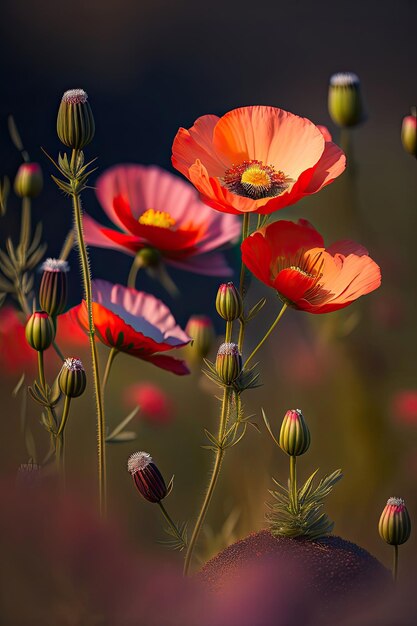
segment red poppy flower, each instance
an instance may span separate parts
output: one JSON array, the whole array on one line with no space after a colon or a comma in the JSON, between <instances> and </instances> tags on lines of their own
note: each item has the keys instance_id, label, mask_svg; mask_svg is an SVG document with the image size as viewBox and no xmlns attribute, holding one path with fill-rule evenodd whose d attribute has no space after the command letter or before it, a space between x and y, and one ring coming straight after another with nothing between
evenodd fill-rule
<instances>
[{"instance_id":1,"label":"red poppy flower","mask_svg":"<svg viewBox=\"0 0 417 626\"><path fill-rule=\"evenodd\" d=\"M268 214L295 203L303 197L317 192L341 174L345 168L345 155L341 149L325 137L322 131L310 121L278 108L263 106L249 106L233 110L220 118L214 115L201 116L189 130L180 128L174 140L172 160L173 165L195 185L205 202L219 211L236 214L252 212Z\"/></svg>"},{"instance_id":2,"label":"red poppy flower","mask_svg":"<svg viewBox=\"0 0 417 626\"><path fill-rule=\"evenodd\" d=\"M6 305L0 310L0 348L1 354L0 367L2 372L9 376L21 375L24 370L27 374L34 375L37 370L37 361L36 352L29 345L25 336L25 329L24 316L19 316L18 312L11 306Z\"/></svg>"},{"instance_id":3,"label":"red poppy flower","mask_svg":"<svg viewBox=\"0 0 417 626\"><path fill-rule=\"evenodd\" d=\"M325 249L322 236L305 220L301 220L297 223L286 221L277 221L255 232L242 242L242 260L250 271L260 280L277 291L283 301L295 308L313 313L325 313L346 307L359 297L368 293L380 286L381 280L380 268L369 256L365 248L353 241L340 241Z\"/></svg>"},{"instance_id":4,"label":"red poppy flower","mask_svg":"<svg viewBox=\"0 0 417 626\"><path fill-rule=\"evenodd\" d=\"M140 407L139 418L143 418L149 422L158 425L164 425L170 423L173 417L173 406L171 398L157 385L151 382L143 382L130 385L124 392L124 397L127 407L132 409L132 405L136 405Z\"/></svg>"},{"instance_id":5,"label":"red poppy flower","mask_svg":"<svg viewBox=\"0 0 417 626\"><path fill-rule=\"evenodd\" d=\"M111 229L100 225L87 214L84 218L85 239L90 245L115 249L134 256L141 250L146 248L156 250L167 263L178 268L208 275L226 276L232 274L232 269L228 265L224 256L219 250L237 239L240 234L240 222L232 216L220 216L209 209L199 198L192 186L179 178L155 166L148 167L130 164L116 166L106 171L96 182L97 196L108 217L120 230Z\"/></svg>"},{"instance_id":6,"label":"red poppy flower","mask_svg":"<svg viewBox=\"0 0 417 626\"><path fill-rule=\"evenodd\" d=\"M176 323L168 308L159 300L151 295L118 285L114 285L106 281L97 280L93 282L93 317L97 337L101 342L110 347L150 362L159 367L179 375L190 373L185 362L163 354L156 354L185 346L191 340L186 334ZM70 311L73 316L87 332L88 328L87 308L84 301Z\"/></svg>"},{"instance_id":7,"label":"red poppy flower","mask_svg":"<svg viewBox=\"0 0 417 626\"><path fill-rule=\"evenodd\" d=\"M391 412L395 421L411 424L417 424L417 390L413 389L409 390L403 390L396 393L392 401Z\"/></svg>"}]
</instances>

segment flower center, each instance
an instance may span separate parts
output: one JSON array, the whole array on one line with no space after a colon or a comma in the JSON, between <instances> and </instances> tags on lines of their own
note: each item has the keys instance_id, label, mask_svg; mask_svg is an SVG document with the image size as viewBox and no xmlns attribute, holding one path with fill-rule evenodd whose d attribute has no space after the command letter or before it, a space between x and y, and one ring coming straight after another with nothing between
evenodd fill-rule
<instances>
[{"instance_id":1,"label":"flower center","mask_svg":"<svg viewBox=\"0 0 417 626\"><path fill-rule=\"evenodd\" d=\"M256 200L258 199L278 196L288 188L289 184L292 180L281 171L277 171L272 165L264 165L262 161L254 160L245 161L239 165L234 165L225 172L222 182L225 187L230 191L238 195Z\"/></svg>"},{"instance_id":2,"label":"flower center","mask_svg":"<svg viewBox=\"0 0 417 626\"><path fill-rule=\"evenodd\" d=\"M175 225L176 221L169 213L161 211L156 211L153 209L148 209L140 216L138 220L140 224L145 225L153 226L163 228L170 228Z\"/></svg>"}]
</instances>

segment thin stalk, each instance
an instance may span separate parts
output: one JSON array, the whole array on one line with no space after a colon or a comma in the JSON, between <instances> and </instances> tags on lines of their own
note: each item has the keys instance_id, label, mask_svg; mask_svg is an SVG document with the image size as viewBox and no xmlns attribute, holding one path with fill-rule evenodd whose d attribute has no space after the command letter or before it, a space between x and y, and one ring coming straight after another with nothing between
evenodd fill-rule
<instances>
[{"instance_id":1,"label":"thin stalk","mask_svg":"<svg viewBox=\"0 0 417 626\"><path fill-rule=\"evenodd\" d=\"M19 247L22 252L26 250L28 246L30 238L31 228L31 200L27 197L23 197L22 200L21 230L20 237Z\"/></svg>"},{"instance_id":2,"label":"thin stalk","mask_svg":"<svg viewBox=\"0 0 417 626\"><path fill-rule=\"evenodd\" d=\"M107 384L111 369L113 362L115 358L119 353L117 349L113 347L110 351L107 361L105 371L103 378L102 385L103 394L104 394Z\"/></svg>"},{"instance_id":3,"label":"thin stalk","mask_svg":"<svg viewBox=\"0 0 417 626\"><path fill-rule=\"evenodd\" d=\"M225 342L228 343L230 343L232 338L232 335L233 323L228 321L227 320L226 325Z\"/></svg>"},{"instance_id":4,"label":"thin stalk","mask_svg":"<svg viewBox=\"0 0 417 626\"><path fill-rule=\"evenodd\" d=\"M262 339L257 345L252 352L248 358L245 363L244 368L248 368L247 367L249 363L258 351L268 338L275 328L288 307L287 303L284 303L277 317L268 330Z\"/></svg>"},{"instance_id":5,"label":"thin stalk","mask_svg":"<svg viewBox=\"0 0 417 626\"><path fill-rule=\"evenodd\" d=\"M65 396L63 411L60 424L57 432L55 436L56 464L58 472L61 476L63 481L65 481L65 463L64 440L64 431L70 410L71 398L67 396Z\"/></svg>"},{"instance_id":6,"label":"thin stalk","mask_svg":"<svg viewBox=\"0 0 417 626\"><path fill-rule=\"evenodd\" d=\"M224 455L226 450L222 447L222 441L226 430L229 410L229 406L230 388L225 386L223 396L219 427L218 440L219 445L216 450L216 454L214 463L208 486L201 509L194 527L192 535L187 549L184 566L184 575L188 574L194 549L196 543L211 501L219 476Z\"/></svg>"},{"instance_id":7,"label":"thin stalk","mask_svg":"<svg viewBox=\"0 0 417 626\"><path fill-rule=\"evenodd\" d=\"M92 361L93 377L96 401L97 421L98 466L99 484L99 494L100 512L104 517L107 507L107 484L106 469L105 422L105 418L100 378L98 355L94 337L95 333L92 302L92 290L88 256L83 233L82 209L79 195L75 193L72 196L74 216L75 221L80 258L88 317L90 347L91 351ZM72 150L71 166L75 166L77 155L77 150Z\"/></svg>"},{"instance_id":8,"label":"thin stalk","mask_svg":"<svg viewBox=\"0 0 417 626\"><path fill-rule=\"evenodd\" d=\"M162 501L160 501L156 504L158 504L163 515L170 528L171 528L175 535L182 544L184 548L185 546L184 541L175 523L170 516L162 503Z\"/></svg>"},{"instance_id":9,"label":"thin stalk","mask_svg":"<svg viewBox=\"0 0 417 626\"><path fill-rule=\"evenodd\" d=\"M38 351L38 366L39 378L41 385L42 389L45 390L46 388L46 381L45 377L44 368L43 351Z\"/></svg>"},{"instance_id":10,"label":"thin stalk","mask_svg":"<svg viewBox=\"0 0 417 626\"><path fill-rule=\"evenodd\" d=\"M298 512L298 500L297 481L296 462L297 456L290 456L290 500L292 504L294 514Z\"/></svg>"},{"instance_id":11,"label":"thin stalk","mask_svg":"<svg viewBox=\"0 0 417 626\"><path fill-rule=\"evenodd\" d=\"M246 239L249 234L250 224L250 213L245 213L243 218L242 233L242 243ZM240 325L238 341L238 346L240 351L242 351L243 344L244 340L245 329L246 323L244 316L240 317ZM246 268L242 259L241 266L239 288L240 294L243 302L245 295L244 290L245 276L246 272Z\"/></svg>"},{"instance_id":12,"label":"thin stalk","mask_svg":"<svg viewBox=\"0 0 417 626\"><path fill-rule=\"evenodd\" d=\"M394 582L397 582L398 576L398 545L394 545L393 565L393 568L392 573Z\"/></svg>"},{"instance_id":13,"label":"thin stalk","mask_svg":"<svg viewBox=\"0 0 417 626\"><path fill-rule=\"evenodd\" d=\"M67 260L68 257L73 247L75 238L73 229L71 229L68 233L65 240L63 245L59 256L60 260Z\"/></svg>"},{"instance_id":14,"label":"thin stalk","mask_svg":"<svg viewBox=\"0 0 417 626\"><path fill-rule=\"evenodd\" d=\"M59 358L63 361L65 361L65 358L62 352L59 347L55 341L53 341L52 345L55 351Z\"/></svg>"},{"instance_id":15,"label":"thin stalk","mask_svg":"<svg viewBox=\"0 0 417 626\"><path fill-rule=\"evenodd\" d=\"M137 255L136 255L132 263L128 277L127 286L130 288L136 288L136 283L137 275L139 271L143 265L143 262L141 258Z\"/></svg>"}]
</instances>

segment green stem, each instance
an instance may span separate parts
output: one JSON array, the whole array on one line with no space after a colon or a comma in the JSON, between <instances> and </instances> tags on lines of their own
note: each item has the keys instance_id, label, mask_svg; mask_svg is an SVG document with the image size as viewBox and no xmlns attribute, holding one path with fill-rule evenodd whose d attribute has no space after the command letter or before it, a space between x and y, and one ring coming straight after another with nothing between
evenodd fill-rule
<instances>
[{"instance_id":1,"label":"green stem","mask_svg":"<svg viewBox=\"0 0 417 626\"><path fill-rule=\"evenodd\" d=\"M57 432L55 436L56 464L58 472L61 476L64 483L65 481L65 461L64 438L64 431L68 417L70 409L71 399L69 396L65 396L64 405L63 411L60 424Z\"/></svg>"},{"instance_id":2,"label":"green stem","mask_svg":"<svg viewBox=\"0 0 417 626\"><path fill-rule=\"evenodd\" d=\"M74 243L74 232L72 228L68 233L65 240L63 245L59 256L60 260L67 260L68 257L73 247Z\"/></svg>"},{"instance_id":3,"label":"green stem","mask_svg":"<svg viewBox=\"0 0 417 626\"><path fill-rule=\"evenodd\" d=\"M288 304L284 303L277 317L268 330L262 339L257 345L252 352L248 358L245 363L244 368L248 368L247 367L249 363L258 351L268 338L275 328L279 322L284 313L288 307Z\"/></svg>"},{"instance_id":4,"label":"green stem","mask_svg":"<svg viewBox=\"0 0 417 626\"><path fill-rule=\"evenodd\" d=\"M46 383L44 369L43 351L38 351L38 365L39 379L41 384L42 390L46 390Z\"/></svg>"},{"instance_id":5,"label":"green stem","mask_svg":"<svg viewBox=\"0 0 417 626\"><path fill-rule=\"evenodd\" d=\"M28 246L30 238L31 226L31 202L30 198L24 197L22 199L22 206L21 229L19 247L22 252L26 250Z\"/></svg>"},{"instance_id":6,"label":"green stem","mask_svg":"<svg viewBox=\"0 0 417 626\"><path fill-rule=\"evenodd\" d=\"M71 403L71 399L69 396L65 396L64 405L63 411L59 428L56 435L58 437L62 434L63 434L65 428L69 413Z\"/></svg>"},{"instance_id":7,"label":"green stem","mask_svg":"<svg viewBox=\"0 0 417 626\"><path fill-rule=\"evenodd\" d=\"M74 216L75 221L80 259L88 317L89 335L96 402L97 420L98 465L99 493L100 512L103 516L106 514L107 504L106 500L107 496L105 430L105 418L101 386L100 381L99 364L95 338L95 332L93 316L92 295L92 291L91 280L88 257L83 232L82 212L79 194L73 193L72 196ZM75 165L77 157L77 151L73 149L71 161L71 165Z\"/></svg>"},{"instance_id":8,"label":"green stem","mask_svg":"<svg viewBox=\"0 0 417 626\"><path fill-rule=\"evenodd\" d=\"M63 361L65 361L65 358L62 352L59 347L55 341L53 341L52 345L55 351L59 358Z\"/></svg>"},{"instance_id":9,"label":"green stem","mask_svg":"<svg viewBox=\"0 0 417 626\"><path fill-rule=\"evenodd\" d=\"M394 582L396 583L398 578L398 545L394 545L393 567L392 573Z\"/></svg>"},{"instance_id":10,"label":"green stem","mask_svg":"<svg viewBox=\"0 0 417 626\"><path fill-rule=\"evenodd\" d=\"M233 322L227 321L226 324L225 343L230 343L232 338L232 336Z\"/></svg>"},{"instance_id":11,"label":"green stem","mask_svg":"<svg viewBox=\"0 0 417 626\"><path fill-rule=\"evenodd\" d=\"M240 320L240 325L238 341L238 347L240 351L242 351L244 339L246 322L243 314ZM249 234L250 224L250 213L245 213L243 218L242 233L242 242L247 238ZM244 288L246 269L242 259L241 266L240 274L239 291L243 302L245 297Z\"/></svg>"},{"instance_id":12,"label":"green stem","mask_svg":"<svg viewBox=\"0 0 417 626\"><path fill-rule=\"evenodd\" d=\"M296 462L297 456L290 456L290 501L292 504L293 512L296 513L298 512L298 498L297 483Z\"/></svg>"},{"instance_id":13,"label":"green stem","mask_svg":"<svg viewBox=\"0 0 417 626\"><path fill-rule=\"evenodd\" d=\"M136 255L132 263L128 277L127 286L134 289L136 288L136 283L137 275L139 271L143 266L143 262L140 256Z\"/></svg>"},{"instance_id":14,"label":"green stem","mask_svg":"<svg viewBox=\"0 0 417 626\"><path fill-rule=\"evenodd\" d=\"M102 385L103 394L104 394L107 384L111 369L113 362L115 358L119 353L117 349L113 347L110 351L107 361L105 371L103 378Z\"/></svg>"},{"instance_id":15,"label":"green stem","mask_svg":"<svg viewBox=\"0 0 417 626\"><path fill-rule=\"evenodd\" d=\"M180 533L176 525L170 516L162 503L162 501L159 501L158 504L163 515L170 528L171 528L175 535L181 543L183 547L186 547L186 545L183 538Z\"/></svg>"},{"instance_id":16,"label":"green stem","mask_svg":"<svg viewBox=\"0 0 417 626\"><path fill-rule=\"evenodd\" d=\"M219 476L223 459L226 450L222 447L222 442L227 426L229 404L230 388L225 386L223 396L219 427L218 442L219 446L217 447L215 459L206 494L203 501L202 506L195 524L191 538L187 549L184 566L184 575L188 575L194 548L196 543L213 495Z\"/></svg>"}]
</instances>

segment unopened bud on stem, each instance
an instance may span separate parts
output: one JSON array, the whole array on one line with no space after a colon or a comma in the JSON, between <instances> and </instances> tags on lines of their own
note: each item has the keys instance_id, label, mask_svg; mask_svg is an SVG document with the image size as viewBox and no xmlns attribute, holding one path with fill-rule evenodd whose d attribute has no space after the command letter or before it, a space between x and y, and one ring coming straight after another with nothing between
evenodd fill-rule
<instances>
[{"instance_id":1,"label":"unopened bud on stem","mask_svg":"<svg viewBox=\"0 0 417 626\"><path fill-rule=\"evenodd\" d=\"M70 148L77 150L81 150L92 141L95 133L95 126L93 114L88 99L87 93L81 89L72 89L65 92L62 98L57 117L57 134L62 143Z\"/></svg>"},{"instance_id":2,"label":"unopened bud on stem","mask_svg":"<svg viewBox=\"0 0 417 626\"><path fill-rule=\"evenodd\" d=\"M233 321L237 319L241 316L243 309L242 299L238 291L232 282L227 282L229 283L221 284L218 290L216 300L216 309L219 315L226 321Z\"/></svg>"},{"instance_id":3,"label":"unopened bud on stem","mask_svg":"<svg viewBox=\"0 0 417 626\"><path fill-rule=\"evenodd\" d=\"M242 370L242 357L237 345L234 343L223 343L219 348L216 359L215 365L217 373L219 377L225 385L231 385L239 376Z\"/></svg>"},{"instance_id":4,"label":"unopened bud on stem","mask_svg":"<svg viewBox=\"0 0 417 626\"><path fill-rule=\"evenodd\" d=\"M279 444L282 450L291 456L300 456L306 452L310 445L310 432L300 409L295 409L287 411L283 419L279 439Z\"/></svg>"},{"instance_id":5,"label":"unopened bud on stem","mask_svg":"<svg viewBox=\"0 0 417 626\"><path fill-rule=\"evenodd\" d=\"M131 455L128 460L128 470L132 477L137 489L146 500L153 503L157 503L164 499L168 493L166 485L162 475L154 463L150 454L142 451Z\"/></svg>"}]
</instances>

